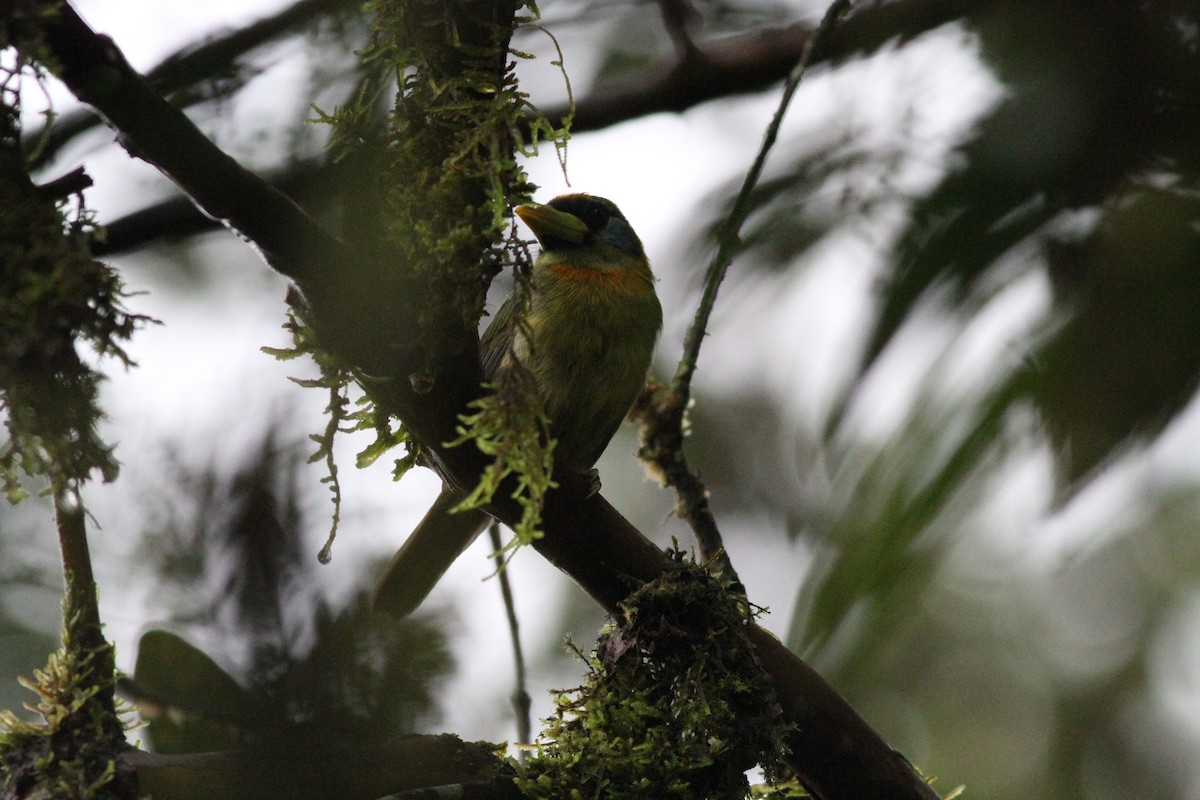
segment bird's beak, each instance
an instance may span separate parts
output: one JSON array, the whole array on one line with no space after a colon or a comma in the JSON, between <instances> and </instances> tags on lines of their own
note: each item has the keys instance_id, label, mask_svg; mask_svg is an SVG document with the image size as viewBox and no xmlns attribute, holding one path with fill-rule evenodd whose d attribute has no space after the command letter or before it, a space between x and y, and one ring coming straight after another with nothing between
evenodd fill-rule
<instances>
[{"instance_id":1,"label":"bird's beak","mask_svg":"<svg viewBox=\"0 0 1200 800\"><path fill-rule=\"evenodd\" d=\"M556 209L548 205L532 203L518 206L514 212L527 224L537 238L544 244L547 238L557 239L574 244L582 244L588 232L586 224L576 216Z\"/></svg>"}]
</instances>

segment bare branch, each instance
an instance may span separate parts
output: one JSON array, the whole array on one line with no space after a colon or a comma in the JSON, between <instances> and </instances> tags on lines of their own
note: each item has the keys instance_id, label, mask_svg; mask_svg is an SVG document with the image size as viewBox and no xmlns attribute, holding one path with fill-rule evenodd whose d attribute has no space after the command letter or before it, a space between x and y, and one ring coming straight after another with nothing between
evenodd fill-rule
<instances>
[{"instance_id":1,"label":"bare branch","mask_svg":"<svg viewBox=\"0 0 1200 800\"><path fill-rule=\"evenodd\" d=\"M130 748L120 756L120 766L136 771L141 796L170 797L231 797L282 800L338 797L344 800L371 800L394 793L447 785L489 786L489 792L478 797L513 797L515 792L491 746L465 742L452 735L408 736L365 751L343 752L336 751L298 752L294 748L245 752L221 752L179 755L158 755Z\"/></svg>"},{"instance_id":2,"label":"bare branch","mask_svg":"<svg viewBox=\"0 0 1200 800\"><path fill-rule=\"evenodd\" d=\"M785 78L809 42L814 30L803 24L789 27L754 31L700 44L676 37L678 52L628 80L605 82L593 93L577 100L571 129L577 133L596 130L655 113L684 110L721 97L763 90ZM860 10L823 38L823 44L812 53L810 64L833 63L859 53L868 53L892 41L904 41L988 6L994 0L899 0ZM171 198L106 224L111 239L96 249L101 254L123 252L162 238L177 238L217 228L219 223L197 211L187 200ZM292 187L325 172L303 161L284 174L266 177L267 182L294 196ZM678 12L683 0L663 0L663 14ZM548 119L562 119L568 112L567 107L553 107L547 110ZM52 138L75 117L71 115L58 121L51 130ZM194 52L198 59L210 46L204 45ZM160 88L153 71L148 76L155 88ZM307 0L313 3L334 3L338 0ZM192 56L176 56L182 63Z\"/></svg>"},{"instance_id":3,"label":"bare branch","mask_svg":"<svg viewBox=\"0 0 1200 800\"><path fill-rule=\"evenodd\" d=\"M493 520L489 527L489 536L493 550L493 558L497 570L496 577L499 582L505 608L514 660L515 682L511 695L511 701L516 719L517 739L518 744L528 744L532 742L531 699L527 689L526 668L511 583L505 568L507 560L504 551L498 522ZM518 752L518 759L523 760L524 750Z\"/></svg>"},{"instance_id":4,"label":"bare branch","mask_svg":"<svg viewBox=\"0 0 1200 800\"><path fill-rule=\"evenodd\" d=\"M168 56L144 75L155 91L163 95L170 95L195 85L198 79L210 78L225 70L241 56L282 35L299 28L323 16L358 6L358 0L300 0L275 14L231 31L216 35L203 42L191 44ZM103 119L91 109L79 108L53 120L48 127L27 135L24 140L44 143L36 160L30 165L32 170L46 163L70 141L103 123ZM224 91L234 89L240 82L224 87Z\"/></svg>"},{"instance_id":5,"label":"bare branch","mask_svg":"<svg viewBox=\"0 0 1200 800\"><path fill-rule=\"evenodd\" d=\"M628 79L608 81L597 91L577 101L572 129L576 133L601 129L655 113L681 111L721 97L763 90L785 79L810 42L815 30L805 24L755 31L696 45L691 57L672 56ZM991 6L996 0L895 0L862 9L831 32L811 55L811 64L836 63L854 55L875 51L889 42L903 42ZM549 119L560 119L568 112L565 106L546 109Z\"/></svg>"}]
</instances>

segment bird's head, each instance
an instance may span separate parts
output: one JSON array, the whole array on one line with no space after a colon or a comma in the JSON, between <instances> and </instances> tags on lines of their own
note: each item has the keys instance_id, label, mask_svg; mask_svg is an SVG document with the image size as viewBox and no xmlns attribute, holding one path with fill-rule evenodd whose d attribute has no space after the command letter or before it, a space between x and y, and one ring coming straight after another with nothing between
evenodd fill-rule
<instances>
[{"instance_id":1,"label":"bird's head","mask_svg":"<svg viewBox=\"0 0 1200 800\"><path fill-rule=\"evenodd\" d=\"M614 265L637 263L644 264L646 260L644 248L639 238L616 205L607 199L585 194L568 194L556 197L547 204L533 203L519 206L515 212L531 229L541 245L543 253L557 260L575 262L581 266L610 264Z\"/></svg>"}]
</instances>

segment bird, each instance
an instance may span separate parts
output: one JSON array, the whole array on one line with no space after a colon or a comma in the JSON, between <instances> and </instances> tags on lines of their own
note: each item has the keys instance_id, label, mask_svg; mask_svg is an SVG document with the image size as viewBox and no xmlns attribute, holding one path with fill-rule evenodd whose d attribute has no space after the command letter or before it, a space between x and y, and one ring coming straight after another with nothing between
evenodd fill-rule
<instances>
[{"instance_id":1,"label":"bird","mask_svg":"<svg viewBox=\"0 0 1200 800\"><path fill-rule=\"evenodd\" d=\"M510 359L516 357L532 376L549 423L556 464L587 476L596 489L600 485L593 468L644 386L662 320L662 309L655 290L655 279L642 243L625 216L611 200L577 192L556 197L545 204L531 203L518 206L514 212L532 231L542 250L532 264L524 334L517 336L517 297L512 295L502 304L481 339L480 353L485 377L490 379ZM373 592L373 609L393 617L406 617L419 606L451 564L489 524L491 517L479 508L452 512L463 497L447 485L385 569Z\"/></svg>"}]
</instances>

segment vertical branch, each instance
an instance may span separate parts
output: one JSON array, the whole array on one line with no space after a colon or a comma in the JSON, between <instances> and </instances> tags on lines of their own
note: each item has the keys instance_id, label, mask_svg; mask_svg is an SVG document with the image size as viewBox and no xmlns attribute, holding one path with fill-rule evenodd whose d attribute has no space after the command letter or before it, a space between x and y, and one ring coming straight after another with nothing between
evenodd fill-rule
<instances>
[{"instance_id":1,"label":"vertical branch","mask_svg":"<svg viewBox=\"0 0 1200 800\"><path fill-rule=\"evenodd\" d=\"M761 176L767 156L775 144L784 116L805 74L816 45L852 8L852 0L836 0L828 9L818 28L808 39L800 57L788 76L777 108L764 134L763 141L728 216L719 229L717 251L707 271L702 296L684 342L683 353L670 386L653 386L644 394L634 413L643 423L641 456L658 468L665 483L675 489L678 496L677 514L695 531L702 555L706 560L714 560L724 575L736 584L740 583L723 546L719 530L709 504L709 494L702 480L691 470L683 450L686 411L691 399L691 384L719 288L741 243L740 230L751 210L751 196Z\"/></svg>"},{"instance_id":2,"label":"vertical branch","mask_svg":"<svg viewBox=\"0 0 1200 800\"><path fill-rule=\"evenodd\" d=\"M511 700L516 718L517 732L517 741L522 744L529 744L532 739L532 726L530 717L531 699L527 689L526 670L512 590L508 576L498 522L494 521L488 527L497 570L497 574L505 607L514 657L515 675L515 685L511 696ZM519 751L518 757L523 760L524 751Z\"/></svg>"},{"instance_id":3,"label":"vertical branch","mask_svg":"<svg viewBox=\"0 0 1200 800\"><path fill-rule=\"evenodd\" d=\"M98 690L95 699L103 716L113 721L118 732L114 694L115 663L113 649L104 637L99 611L97 590L87 538L85 511L76 487L57 482L52 495L66 590L63 602L64 626L64 648L80 660L90 659L88 673Z\"/></svg>"}]
</instances>

